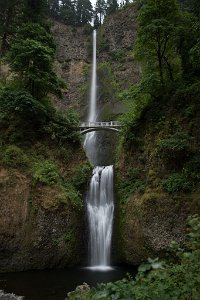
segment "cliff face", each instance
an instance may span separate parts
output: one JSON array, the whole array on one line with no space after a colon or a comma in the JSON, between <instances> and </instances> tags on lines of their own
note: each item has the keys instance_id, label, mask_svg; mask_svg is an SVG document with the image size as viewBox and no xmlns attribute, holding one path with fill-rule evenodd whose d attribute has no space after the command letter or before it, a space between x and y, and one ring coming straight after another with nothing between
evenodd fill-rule
<instances>
[{"instance_id":1,"label":"cliff face","mask_svg":"<svg viewBox=\"0 0 200 300\"><path fill-rule=\"evenodd\" d=\"M189 215L200 214L199 166L200 168L199 152L199 147L200 143L199 136L199 92L195 97L193 90L191 98L189 92L183 100L183 95L175 96L171 100L167 100L171 103L158 103L146 110L141 118L132 130L131 141L128 146L124 146L120 154L118 166L118 187L117 185L119 207L118 207L120 223L119 225L121 253L121 257L123 261L133 264L138 264L150 257L160 257L165 256L170 249L170 245L172 241L176 241L179 245L183 246L187 239L187 219Z\"/></svg>"},{"instance_id":2,"label":"cliff face","mask_svg":"<svg viewBox=\"0 0 200 300\"><path fill-rule=\"evenodd\" d=\"M39 269L70 266L81 262L86 255L84 248L84 215L81 203L74 203L71 193L58 184L49 185L41 182L35 182L32 176L32 168L23 169L19 167L7 167L4 160L3 165L0 161L0 203L1 207L0 214L0 271L18 271L30 269ZM66 183L73 178L76 168L84 167L85 157L81 149L74 150L75 157L71 157L71 162L64 165L62 161L56 160L59 171ZM53 150L50 155L57 154ZM83 193L81 196L84 199Z\"/></svg>"},{"instance_id":3,"label":"cliff face","mask_svg":"<svg viewBox=\"0 0 200 300\"><path fill-rule=\"evenodd\" d=\"M97 65L98 87L98 105L100 113L99 118L109 120L112 115L116 115L124 111L124 107L119 100L117 94L122 90L128 87L132 84L138 81L139 75L139 69L134 60L132 51L136 35L136 12L135 8L131 6L131 8L123 9L117 13L106 18L102 27L97 30ZM57 47L57 52L55 66L56 72L67 82L67 87L64 93L62 102L56 98L56 104L58 108L67 108L71 107L79 111L82 119L85 120L87 116L89 99L92 51L92 30L89 25L83 28L73 28L52 20L51 28ZM110 85L108 88L108 81Z\"/></svg>"}]
</instances>

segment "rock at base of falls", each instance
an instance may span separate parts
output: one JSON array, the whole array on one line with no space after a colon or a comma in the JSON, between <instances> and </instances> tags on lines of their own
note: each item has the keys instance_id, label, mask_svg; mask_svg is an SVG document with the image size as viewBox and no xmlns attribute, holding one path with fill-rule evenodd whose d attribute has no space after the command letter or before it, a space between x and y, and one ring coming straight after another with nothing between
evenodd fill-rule
<instances>
[{"instance_id":1,"label":"rock at base of falls","mask_svg":"<svg viewBox=\"0 0 200 300\"><path fill-rule=\"evenodd\" d=\"M8 293L4 293L4 291L0 290L0 300L24 300L26 299L22 296L17 296L12 293L13 294Z\"/></svg>"}]
</instances>

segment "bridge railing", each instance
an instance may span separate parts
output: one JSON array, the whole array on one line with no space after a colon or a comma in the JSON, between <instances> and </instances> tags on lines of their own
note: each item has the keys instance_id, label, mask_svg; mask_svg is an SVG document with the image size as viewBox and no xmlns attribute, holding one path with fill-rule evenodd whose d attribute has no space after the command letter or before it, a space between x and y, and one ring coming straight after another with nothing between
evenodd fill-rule
<instances>
[{"instance_id":1,"label":"bridge railing","mask_svg":"<svg viewBox=\"0 0 200 300\"><path fill-rule=\"evenodd\" d=\"M81 122L79 126L81 128L99 127L121 127L121 123L118 121L111 121L107 122Z\"/></svg>"}]
</instances>

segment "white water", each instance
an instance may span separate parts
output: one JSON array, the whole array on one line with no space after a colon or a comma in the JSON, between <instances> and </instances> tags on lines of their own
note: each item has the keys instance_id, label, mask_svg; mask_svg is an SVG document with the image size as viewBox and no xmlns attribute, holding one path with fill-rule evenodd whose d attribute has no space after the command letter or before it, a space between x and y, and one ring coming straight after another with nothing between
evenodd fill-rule
<instances>
[{"instance_id":1,"label":"white water","mask_svg":"<svg viewBox=\"0 0 200 300\"><path fill-rule=\"evenodd\" d=\"M91 122L96 121L96 117L97 111L96 107L97 99L97 91L96 93L97 87L96 65L96 30L94 30L93 33L93 52L92 71L91 84L90 95L89 110L88 121ZM92 162L96 161L96 134L95 132L91 132L87 134L86 135L84 142L84 148L86 152L87 156L91 162Z\"/></svg>"},{"instance_id":2,"label":"white water","mask_svg":"<svg viewBox=\"0 0 200 300\"><path fill-rule=\"evenodd\" d=\"M110 258L111 246L112 232L113 218L114 206L113 183L113 166L100 167L98 166L93 169L93 175L91 179L89 191L87 201L87 209L89 225L90 242L89 240L90 265L94 268L96 268L104 270L108 268L110 264Z\"/></svg>"},{"instance_id":3,"label":"white water","mask_svg":"<svg viewBox=\"0 0 200 300\"><path fill-rule=\"evenodd\" d=\"M87 200L87 212L89 228L89 242L90 264L90 269L106 271L110 269L110 258L112 235L113 216L114 208L113 181L113 166L102 167L98 166L93 169L93 175L91 179ZM96 31L93 31L93 57L92 74L90 98L90 106L88 120L89 122L96 121L97 111L97 95L96 60ZM84 143L84 148L89 159L94 165L97 160L96 153L97 146L96 139L96 132L87 133Z\"/></svg>"},{"instance_id":4,"label":"white water","mask_svg":"<svg viewBox=\"0 0 200 300\"><path fill-rule=\"evenodd\" d=\"M88 121L92 122L96 120L96 88L97 84L96 71L96 30L94 30L93 33L93 54L92 71L91 89L90 92L90 101L89 114Z\"/></svg>"}]
</instances>

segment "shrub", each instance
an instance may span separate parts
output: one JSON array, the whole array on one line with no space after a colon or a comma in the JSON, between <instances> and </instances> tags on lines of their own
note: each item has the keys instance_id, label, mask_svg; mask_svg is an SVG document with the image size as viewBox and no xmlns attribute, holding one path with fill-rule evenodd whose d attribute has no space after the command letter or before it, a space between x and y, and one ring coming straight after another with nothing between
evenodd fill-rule
<instances>
[{"instance_id":1,"label":"shrub","mask_svg":"<svg viewBox=\"0 0 200 300\"><path fill-rule=\"evenodd\" d=\"M28 164L28 158L24 152L23 150L18 147L14 145L9 145L2 154L1 156L2 162L5 165L12 167L26 167Z\"/></svg>"},{"instance_id":2,"label":"shrub","mask_svg":"<svg viewBox=\"0 0 200 300\"><path fill-rule=\"evenodd\" d=\"M121 201L123 202L127 201L130 195L136 192L140 193L144 192L145 186L145 182L141 177L141 173L142 173L141 169L137 168L132 168L128 169L124 179L119 181L119 193L121 196Z\"/></svg>"},{"instance_id":3,"label":"shrub","mask_svg":"<svg viewBox=\"0 0 200 300\"><path fill-rule=\"evenodd\" d=\"M172 193L180 191L187 192L191 191L193 187L193 183L191 181L185 174L181 173L175 173L171 175L166 179L162 181L162 185L164 189L170 193Z\"/></svg>"},{"instance_id":4,"label":"shrub","mask_svg":"<svg viewBox=\"0 0 200 300\"><path fill-rule=\"evenodd\" d=\"M57 112L54 116L54 117L45 128L46 131L50 134L52 139L56 139L61 144L65 143L66 141L79 142L80 142L80 134L78 130L77 129L79 125L79 115L75 112L72 110L68 110L70 111L61 112Z\"/></svg>"},{"instance_id":5,"label":"shrub","mask_svg":"<svg viewBox=\"0 0 200 300\"><path fill-rule=\"evenodd\" d=\"M185 175L189 178L191 178L194 182L195 183L199 182L200 178L200 156L196 156L194 157L186 163L183 170L184 170Z\"/></svg>"},{"instance_id":6,"label":"shrub","mask_svg":"<svg viewBox=\"0 0 200 300\"><path fill-rule=\"evenodd\" d=\"M77 168L76 169L73 176L72 180L72 184L78 189L79 189L86 185L88 181L90 174L91 176L91 172L92 168L91 166L88 162L84 164L83 164Z\"/></svg>"},{"instance_id":7,"label":"shrub","mask_svg":"<svg viewBox=\"0 0 200 300\"><path fill-rule=\"evenodd\" d=\"M0 122L4 128L11 126L16 124L21 128L17 128L22 131L23 128L26 127L26 131L32 129L37 126L38 127L45 123L47 119L51 117L54 111L52 107L48 102L48 106L45 106L46 103L41 103L35 99L33 97L31 94L23 90L12 90L5 88L0 93L0 108L1 106ZM12 120L12 122L9 121Z\"/></svg>"},{"instance_id":8,"label":"shrub","mask_svg":"<svg viewBox=\"0 0 200 300\"><path fill-rule=\"evenodd\" d=\"M72 229L70 230L63 236L63 240L67 243L69 242L73 242L75 239L75 237L74 230Z\"/></svg>"},{"instance_id":9,"label":"shrub","mask_svg":"<svg viewBox=\"0 0 200 300\"><path fill-rule=\"evenodd\" d=\"M122 50L121 49L119 50L113 51L108 54L110 55L112 60L122 62L124 62L126 58L126 53Z\"/></svg>"},{"instance_id":10,"label":"shrub","mask_svg":"<svg viewBox=\"0 0 200 300\"><path fill-rule=\"evenodd\" d=\"M80 192L76 190L72 184L69 183L65 185L65 192L67 197L70 201L72 205L73 206L79 210L80 209L83 207L83 203L82 198Z\"/></svg>"},{"instance_id":11,"label":"shrub","mask_svg":"<svg viewBox=\"0 0 200 300\"><path fill-rule=\"evenodd\" d=\"M200 262L199 258L200 254L200 218L197 216L188 219L190 230L189 234L190 240L187 251L177 248L178 262L176 263L165 263L161 262L157 259L153 260L149 259L148 262L139 267L139 271L134 281L131 277L112 283L100 284L95 288L90 289L88 286L80 286L74 291L68 294L68 300L76 300L80 299L84 300L89 299L96 300L94 299L110 300L114 299L119 300L126 300L130 299L135 300L161 300L165 299L184 300L189 299L198 300L200 297L200 287L199 283L200 273Z\"/></svg>"},{"instance_id":12,"label":"shrub","mask_svg":"<svg viewBox=\"0 0 200 300\"><path fill-rule=\"evenodd\" d=\"M163 151L169 155L171 155L173 152L176 156L176 153L185 152L185 151L189 151L191 146L191 138L187 133L183 132L176 132L176 133L170 136L166 139L161 140L159 143L159 149Z\"/></svg>"},{"instance_id":13,"label":"shrub","mask_svg":"<svg viewBox=\"0 0 200 300\"><path fill-rule=\"evenodd\" d=\"M37 162L34 166L34 170L33 177L36 182L38 182L49 185L57 184L59 182L60 176L58 173L56 166L52 163L46 160L43 161L38 163Z\"/></svg>"}]
</instances>

